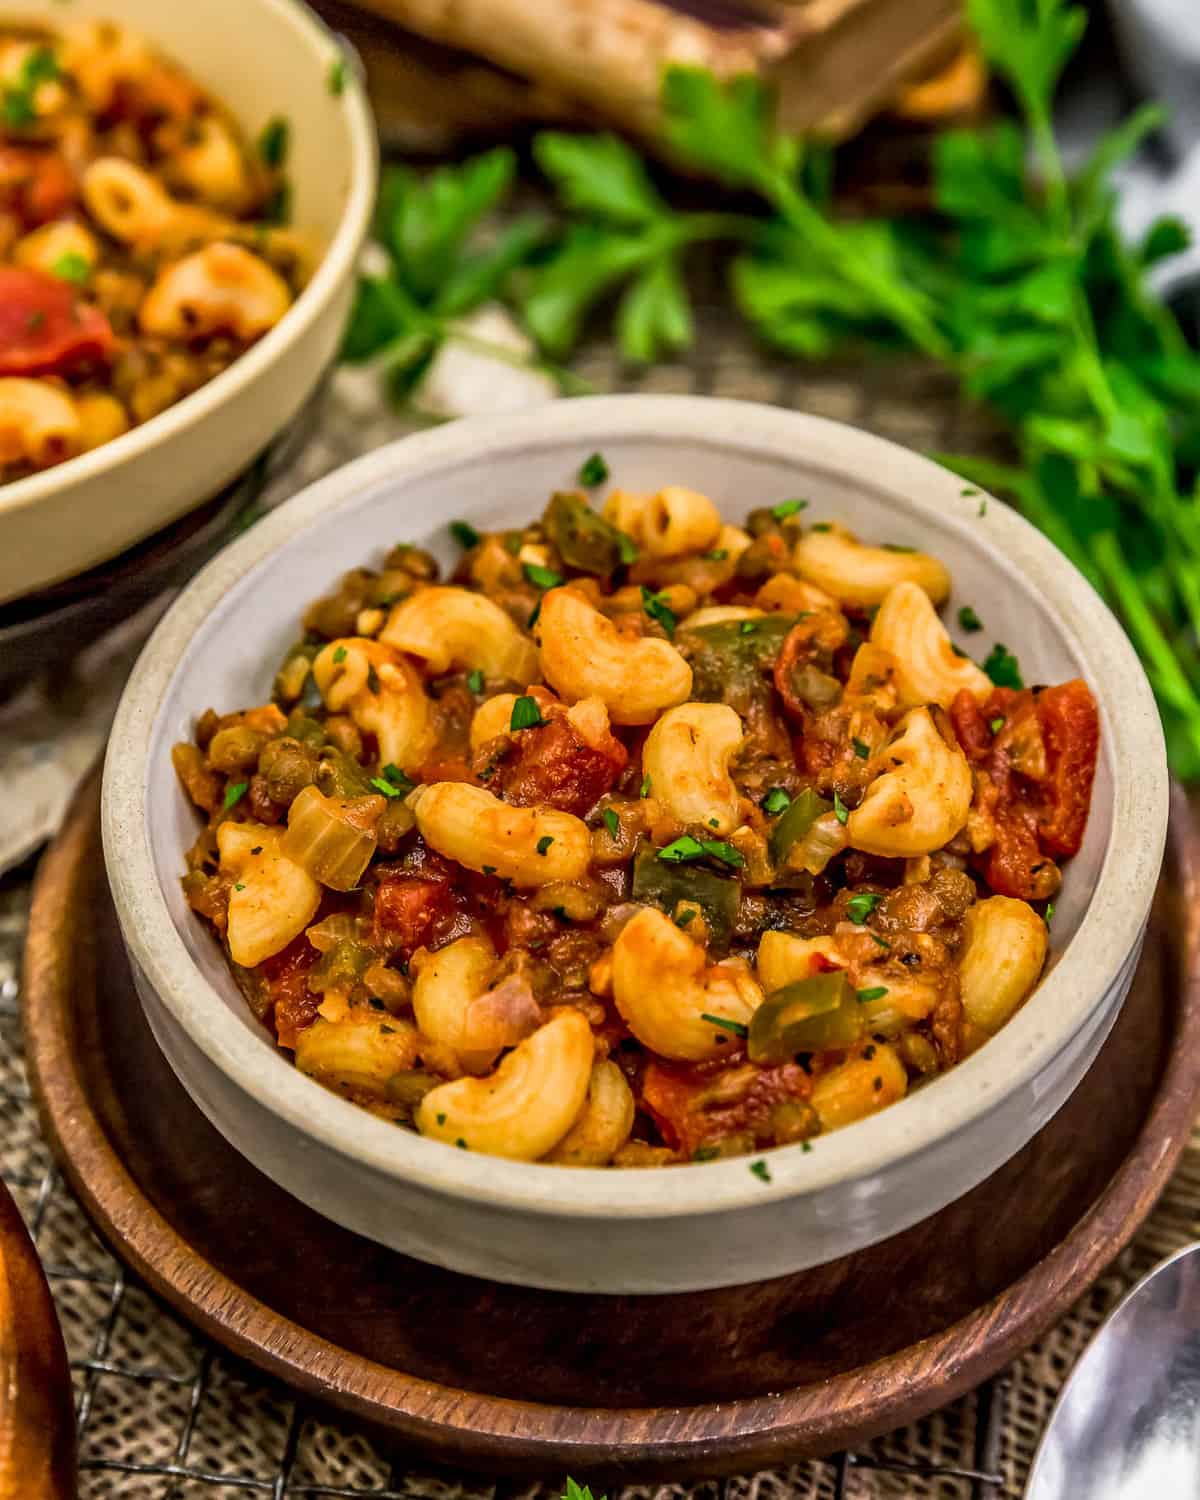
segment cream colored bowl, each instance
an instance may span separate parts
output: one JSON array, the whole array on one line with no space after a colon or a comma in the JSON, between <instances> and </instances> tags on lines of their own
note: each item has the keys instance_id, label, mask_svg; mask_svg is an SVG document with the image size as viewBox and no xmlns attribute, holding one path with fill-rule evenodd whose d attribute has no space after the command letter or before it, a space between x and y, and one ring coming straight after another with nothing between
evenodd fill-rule
<instances>
[{"instance_id":1,"label":"cream colored bowl","mask_svg":"<svg viewBox=\"0 0 1200 1500\"><path fill-rule=\"evenodd\" d=\"M296 415L336 353L352 297L357 256L369 225L375 189L377 148L370 113L351 66L340 95L329 89L330 69L343 54L334 36L297 0L92 0L0 0L0 21L30 21L55 27L89 18L111 19L140 33L185 68L195 80L229 106L252 140L271 117L284 115L292 126L288 171L294 189L294 225L315 233L325 253L311 282L278 325L230 367L195 393L114 441L42 473L0 486L0 603L107 560L214 495L247 465Z\"/></svg>"},{"instance_id":2,"label":"cream colored bowl","mask_svg":"<svg viewBox=\"0 0 1200 1500\"><path fill-rule=\"evenodd\" d=\"M260 1169L314 1208L354 1230L426 1260L494 1279L568 1290L667 1292L752 1281L826 1261L894 1234L962 1195L1022 1147L1067 1098L1097 1053L1131 981L1162 856L1167 818L1167 776L1160 724L1145 677L1122 631L1086 582L1043 537L1005 505L983 497L928 461L860 430L778 409L702 398L627 396L570 401L498 419L463 421L388 446L322 480L256 526L200 573L163 621L134 670L117 717L104 774L103 825L107 871L147 1017L175 1070L209 1119ZM1004 641L1034 684L1084 676L1100 701L1102 744L1090 824L1081 854L1069 865L1052 927L1052 972L1007 1028L958 1068L885 1111L815 1142L768 1152L769 1182L751 1173L748 1158L662 1169L603 1171L516 1163L446 1147L386 1124L300 1075L253 1019L209 930L185 905L178 880L197 820L171 769L170 749L208 705L224 710L263 701L306 602L329 588L343 571L406 539L454 559L447 521L461 516L486 529L520 525L598 449L619 484L641 490L676 482L708 492L729 517L797 495L811 500L810 518L840 518L867 537L926 547L948 563L956 585L947 619L970 602L988 627L963 645Z\"/></svg>"}]
</instances>

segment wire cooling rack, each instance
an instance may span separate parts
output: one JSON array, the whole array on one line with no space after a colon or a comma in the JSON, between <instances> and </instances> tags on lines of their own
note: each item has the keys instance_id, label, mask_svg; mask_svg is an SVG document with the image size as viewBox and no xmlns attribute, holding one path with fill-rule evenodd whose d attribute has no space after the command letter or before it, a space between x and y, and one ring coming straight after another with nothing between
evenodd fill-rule
<instances>
[{"instance_id":1,"label":"wire cooling rack","mask_svg":"<svg viewBox=\"0 0 1200 1500\"><path fill-rule=\"evenodd\" d=\"M550 1500L561 1492L564 1475L547 1475L543 1484L482 1481L412 1465L402 1453L386 1453L353 1427L312 1411L193 1332L149 1296L95 1239L40 1136L20 1057L19 967L33 868L30 864L0 882L0 1169L31 1229L53 1290L69 1352L76 1393L82 1500L117 1496L135 1500L233 1500L237 1497L374 1497L380 1500ZM1023 1464L1071 1353L1127 1283L1119 1272L1100 1286L1064 1355L1056 1344L1045 1372L1022 1376L1016 1413L1010 1382L993 1382L925 1420L857 1452L745 1477L690 1485L628 1487L620 1500L995 1500L1020 1495ZM593 348L577 368L596 388L705 393L770 401L857 423L918 449L981 448L989 439L936 372L893 364L815 371L765 358L751 348L716 307L699 314L699 345L686 364L657 368L632 382L608 347ZM357 375L343 371L328 393L292 488L406 429ZM1195 1231L1188 1215L1171 1233Z\"/></svg>"}]
</instances>

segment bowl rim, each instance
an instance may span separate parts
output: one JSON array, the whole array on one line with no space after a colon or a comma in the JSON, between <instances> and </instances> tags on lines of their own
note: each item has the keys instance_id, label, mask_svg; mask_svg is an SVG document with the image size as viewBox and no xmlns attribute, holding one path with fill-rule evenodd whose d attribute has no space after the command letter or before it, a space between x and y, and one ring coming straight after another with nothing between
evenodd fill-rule
<instances>
[{"instance_id":1,"label":"bowl rim","mask_svg":"<svg viewBox=\"0 0 1200 1500\"><path fill-rule=\"evenodd\" d=\"M1169 791L1164 738L1149 683L1121 627L1088 583L1045 537L1013 510L931 461L883 438L829 419L755 403L707 397L620 395L581 398L496 417L465 419L387 444L308 486L220 554L193 580L160 623L134 668L118 708L104 770L102 816L105 862L127 949L147 983L207 1059L259 1104L347 1160L434 1193L487 1206L555 1217L661 1219L745 1209L849 1186L877 1175L977 1121L1018 1088L1032 1088L1121 982L1144 930L1165 846ZM625 436L661 440L787 462L803 452L805 465L866 486L901 505L917 524L927 516L989 552L1002 585L1035 592L1084 669L1101 709L1102 733L1113 767L1112 828L1095 885L1077 931L1029 1003L987 1045L926 1088L871 1117L832 1133L807 1153L799 1144L769 1150L769 1181L746 1170L757 1155L703 1163L704 1171L611 1172L543 1166L463 1151L397 1129L300 1074L271 1041L240 1022L191 958L172 920L156 872L148 833L150 749L159 714L194 632L228 592L262 584L283 545L320 519L387 483L396 491L484 454L516 459L533 449L591 451Z\"/></svg>"},{"instance_id":2,"label":"bowl rim","mask_svg":"<svg viewBox=\"0 0 1200 1500\"><path fill-rule=\"evenodd\" d=\"M73 485L89 483L198 424L228 402L247 398L249 386L267 372L320 318L352 272L372 219L378 164L378 141L358 66L357 55L313 11L296 0L256 0L261 9L302 36L317 59L347 62L346 83L337 99L348 121L350 136L348 189L336 232L324 250L312 277L275 327L209 381L153 417L93 449L44 470L0 486L0 515L15 513Z\"/></svg>"}]
</instances>

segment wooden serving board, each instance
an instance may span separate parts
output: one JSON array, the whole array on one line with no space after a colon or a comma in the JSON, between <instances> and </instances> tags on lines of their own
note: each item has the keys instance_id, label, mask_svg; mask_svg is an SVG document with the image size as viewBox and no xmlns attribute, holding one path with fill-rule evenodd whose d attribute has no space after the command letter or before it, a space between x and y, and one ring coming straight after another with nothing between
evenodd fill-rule
<instances>
[{"instance_id":1,"label":"wooden serving board","mask_svg":"<svg viewBox=\"0 0 1200 1500\"><path fill-rule=\"evenodd\" d=\"M72 1500L75 1495L75 1430L71 1379L62 1337L48 1285L19 1212L6 1188L0 1185L0 1500Z\"/></svg>"},{"instance_id":2,"label":"wooden serving board","mask_svg":"<svg viewBox=\"0 0 1200 1500\"><path fill-rule=\"evenodd\" d=\"M152 1040L133 990L103 878L94 777L81 791L60 838L43 861L35 893L24 987L29 1066L45 1124L68 1178L108 1242L158 1293L214 1339L269 1373L368 1422L434 1459L481 1471L644 1479L748 1470L857 1443L937 1408L997 1371L1057 1320L1131 1238L1164 1186L1191 1131L1200 1095L1200 982L1197 978L1197 839L1182 794L1176 794L1169 858L1141 968L1126 1006L1096 1065L1063 1111L1022 1153L964 1199L898 1237L840 1262L767 1283L703 1294L621 1298L548 1293L483 1282L413 1262L326 1222L259 1175L211 1128L183 1092Z\"/></svg>"}]
</instances>

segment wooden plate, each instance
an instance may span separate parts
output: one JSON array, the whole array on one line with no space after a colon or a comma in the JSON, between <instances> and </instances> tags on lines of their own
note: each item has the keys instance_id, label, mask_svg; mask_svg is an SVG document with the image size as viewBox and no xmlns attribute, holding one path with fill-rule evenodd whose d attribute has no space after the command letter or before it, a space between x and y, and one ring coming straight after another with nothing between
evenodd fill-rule
<instances>
[{"instance_id":1,"label":"wooden plate","mask_svg":"<svg viewBox=\"0 0 1200 1500\"><path fill-rule=\"evenodd\" d=\"M71 1500L75 1495L75 1432L71 1377L53 1301L32 1243L17 1208L7 1190L0 1185L0 1500Z\"/></svg>"},{"instance_id":2,"label":"wooden plate","mask_svg":"<svg viewBox=\"0 0 1200 1500\"><path fill-rule=\"evenodd\" d=\"M102 873L95 778L81 792L60 838L43 861L35 894L24 987L29 1064L44 1120L70 1181L113 1248L173 1306L222 1344L266 1371L395 1435L427 1457L486 1472L571 1473L610 1480L742 1471L859 1442L935 1409L997 1371L1060 1317L1136 1232L1169 1177L1191 1129L1200 1096L1200 985L1196 977L1196 841L1183 797L1177 793L1168 866L1135 987L1097 1063L1064 1110L1014 1161L937 1217L854 1257L785 1279L712 1293L632 1298L556 1294L487 1283L413 1262L333 1226L282 1192L239 1157L193 1107L154 1045L132 988Z\"/></svg>"}]
</instances>

